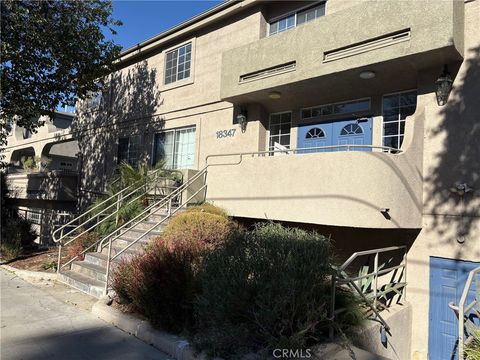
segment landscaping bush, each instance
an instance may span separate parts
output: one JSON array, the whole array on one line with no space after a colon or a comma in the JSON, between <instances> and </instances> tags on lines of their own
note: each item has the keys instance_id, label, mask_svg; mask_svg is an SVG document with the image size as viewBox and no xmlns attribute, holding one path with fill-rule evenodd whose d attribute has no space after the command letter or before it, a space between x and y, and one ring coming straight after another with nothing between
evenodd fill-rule
<instances>
[{"instance_id":1,"label":"landscaping bush","mask_svg":"<svg viewBox=\"0 0 480 360\"><path fill-rule=\"evenodd\" d=\"M233 222L226 217L205 212L191 211L174 216L160 236L147 247L145 254L120 263L113 271L112 286L118 296L120 302L131 303L136 310L147 317L154 325L177 333L192 327L193 317L193 300L199 292L198 274L204 257L208 252L221 246L226 240L234 228Z\"/></svg>"},{"instance_id":2,"label":"landscaping bush","mask_svg":"<svg viewBox=\"0 0 480 360\"><path fill-rule=\"evenodd\" d=\"M82 252L99 240L99 236L94 232L88 232L83 234L71 243L66 247L66 252L67 256L71 259L77 256L77 260L83 260L83 254L81 257ZM78 230L80 233L84 231L83 229ZM90 251L96 251L93 247Z\"/></svg>"},{"instance_id":3,"label":"landscaping bush","mask_svg":"<svg viewBox=\"0 0 480 360\"><path fill-rule=\"evenodd\" d=\"M473 330L472 336L473 336L472 340L466 347L464 352L465 354L465 359L468 360L480 360L480 328Z\"/></svg>"},{"instance_id":4,"label":"landscaping bush","mask_svg":"<svg viewBox=\"0 0 480 360\"><path fill-rule=\"evenodd\" d=\"M227 218L228 218L228 214L225 210L210 203L204 203L199 205L198 205L187 208L186 212L204 212L221 216Z\"/></svg>"},{"instance_id":5,"label":"landscaping bush","mask_svg":"<svg viewBox=\"0 0 480 360\"><path fill-rule=\"evenodd\" d=\"M230 357L244 352L278 348L295 349L304 348L327 333L329 323L327 316L330 292L328 278L331 273L331 245L328 239L314 232L282 227L277 224L258 225L252 233L238 232L227 242L226 246L213 252L206 257L200 277L202 291L195 301L195 313L198 326L195 341L198 347L208 349L211 355Z\"/></svg>"},{"instance_id":6,"label":"landscaping bush","mask_svg":"<svg viewBox=\"0 0 480 360\"><path fill-rule=\"evenodd\" d=\"M32 223L20 216L17 209L8 207L7 205L7 201L9 190L5 174L0 171L0 183L1 201L0 205L1 211L0 242L0 253L3 259L8 261L20 256L23 252L32 248L35 246L34 241L37 236L36 232L32 229Z\"/></svg>"},{"instance_id":7,"label":"landscaping bush","mask_svg":"<svg viewBox=\"0 0 480 360\"><path fill-rule=\"evenodd\" d=\"M172 244L177 244L183 242L189 243L192 246L199 246L202 250L213 249L223 244L235 227L234 223L224 215L217 215L223 210L219 209L214 212L212 204L209 212L205 212L192 210L180 213L171 219L163 231L160 237L165 243Z\"/></svg>"}]
</instances>

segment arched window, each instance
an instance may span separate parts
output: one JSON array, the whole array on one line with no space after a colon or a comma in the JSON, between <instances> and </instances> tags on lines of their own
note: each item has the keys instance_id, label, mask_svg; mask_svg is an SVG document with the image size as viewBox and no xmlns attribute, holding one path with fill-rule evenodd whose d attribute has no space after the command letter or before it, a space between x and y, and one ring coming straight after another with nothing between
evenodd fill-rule
<instances>
[{"instance_id":1,"label":"arched window","mask_svg":"<svg viewBox=\"0 0 480 360\"><path fill-rule=\"evenodd\" d=\"M319 128L311 128L307 133L305 138L308 139L322 138L325 137L325 134L323 130Z\"/></svg>"},{"instance_id":2,"label":"arched window","mask_svg":"<svg viewBox=\"0 0 480 360\"><path fill-rule=\"evenodd\" d=\"M355 135L362 134L363 132L362 128L357 124L348 124L342 129L340 135L342 136L351 135Z\"/></svg>"}]
</instances>

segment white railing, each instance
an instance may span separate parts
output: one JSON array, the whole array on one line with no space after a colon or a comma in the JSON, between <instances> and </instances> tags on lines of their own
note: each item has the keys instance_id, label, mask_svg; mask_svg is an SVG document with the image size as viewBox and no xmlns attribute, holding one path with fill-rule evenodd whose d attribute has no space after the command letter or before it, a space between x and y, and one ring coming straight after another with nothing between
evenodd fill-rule
<instances>
[{"instance_id":1,"label":"white railing","mask_svg":"<svg viewBox=\"0 0 480 360\"><path fill-rule=\"evenodd\" d=\"M239 156L240 158L237 164L241 163L244 157L249 156L253 157L274 156L275 154L282 155L304 154L306 153L321 152L346 151L365 151L378 150L381 152L392 154L399 154L404 152L400 149L390 147L369 145L330 145L328 146L312 147L302 148L280 149L270 150L264 151L246 152L208 155L206 158L206 165L225 165L223 164L208 164L209 159L213 158L224 157Z\"/></svg>"},{"instance_id":2,"label":"white railing","mask_svg":"<svg viewBox=\"0 0 480 360\"><path fill-rule=\"evenodd\" d=\"M388 304L379 303L379 299L387 297L387 294L393 293L405 299L406 295L406 275L407 257L406 246L394 246L389 247L357 252L356 252L339 267L334 267L334 275L332 276L330 312L330 320L334 323L335 317L344 309L336 309L335 304L336 285L347 285L353 292L358 294L370 310L375 314L375 317L383 326L386 332L390 331L390 327L380 314L381 309L388 307ZM351 276L347 274L347 268L357 259L367 257L367 265L362 267L358 276ZM380 264L380 254L397 253L397 256L393 255L387 262ZM390 280L379 287L379 280L381 276L391 273ZM373 255L373 270L369 272L371 266L370 261ZM333 338L333 326L329 337ZM402 251L401 259L398 257ZM397 259L401 261L395 261Z\"/></svg>"},{"instance_id":3,"label":"white railing","mask_svg":"<svg viewBox=\"0 0 480 360\"><path fill-rule=\"evenodd\" d=\"M154 200L157 196L158 186L158 182L166 179L163 175L165 170L159 169L148 174L146 178L138 181L126 187L85 211L85 212L66 223L61 226L53 232L52 237L54 241L59 244L57 271L60 272L61 269L72 262L87 251L93 249L103 238L96 242L74 258L62 265L61 261L62 253L62 248L70 244L85 234L94 230L106 221L115 217L116 224L118 224L119 218L119 211L122 206L127 206L144 197L153 194Z\"/></svg>"},{"instance_id":4,"label":"white railing","mask_svg":"<svg viewBox=\"0 0 480 360\"><path fill-rule=\"evenodd\" d=\"M99 247L100 251L105 245L106 239L108 239L108 251L106 271L106 281L104 293L107 294L109 289L109 279L111 263L117 258L138 242L163 224L181 209L189 204L191 200L203 191L205 191L202 201L205 201L207 167L205 167L183 184L175 190L167 197L148 207L140 214L105 237ZM148 229L122 249L112 256L112 245L114 241L118 239L128 231L144 221L159 210L164 209L165 205L167 211L166 216ZM190 186L199 181L202 180L202 185L189 196L183 196L183 193L190 190Z\"/></svg>"},{"instance_id":5,"label":"white railing","mask_svg":"<svg viewBox=\"0 0 480 360\"><path fill-rule=\"evenodd\" d=\"M480 304L479 294L480 289L477 289L475 297L470 303L466 305L468 294L471 288L474 279L476 275L480 274L480 266L470 271L464 287L460 301L457 307L453 303L449 303L449 307L454 310L458 318L458 347L459 359L463 359L465 346L467 346L473 339L473 330L477 328L477 327L468 316L472 309L476 317L480 319L480 307L474 308ZM478 279L476 279L475 286L478 287ZM467 330L467 335L465 331L465 330Z\"/></svg>"},{"instance_id":6,"label":"white railing","mask_svg":"<svg viewBox=\"0 0 480 360\"><path fill-rule=\"evenodd\" d=\"M140 213L124 223L115 227L113 231L99 239L62 265L61 259L62 248L76 240L82 235L93 230L104 221L118 213L120 207L131 203L150 193L151 189L156 189L158 178L150 177L148 181L144 181L139 187L137 183L123 189L56 230L56 235L61 234L56 240L59 244L59 249L57 271L59 272L90 251L100 251L108 246L106 270L105 295L109 289L109 278L112 262L121 255L164 223L177 212L188 204L206 189L206 179L207 169L206 167L185 182L177 187L170 189L169 194L164 194L159 198L153 195L153 201L146 206ZM117 240L153 215L157 214L161 210L166 210L164 217L142 233L119 251L112 255L112 244ZM89 223L91 216L98 217L93 211L100 207L107 205L103 210L114 209L113 213L104 213L105 216L83 231L83 226ZM201 185L191 190L191 186L201 181ZM122 204L122 199L130 197L128 202ZM66 234L61 233L64 229L71 228ZM205 198L204 192L200 197L202 202ZM70 234L74 234L73 238L69 238ZM75 221L81 223L76 225Z\"/></svg>"}]
</instances>

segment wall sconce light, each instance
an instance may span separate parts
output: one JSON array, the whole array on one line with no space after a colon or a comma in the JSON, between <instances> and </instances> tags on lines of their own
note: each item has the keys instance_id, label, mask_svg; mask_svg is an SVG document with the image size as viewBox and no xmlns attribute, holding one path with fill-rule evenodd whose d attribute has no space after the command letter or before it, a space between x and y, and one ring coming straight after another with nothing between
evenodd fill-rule
<instances>
[{"instance_id":1,"label":"wall sconce light","mask_svg":"<svg viewBox=\"0 0 480 360\"><path fill-rule=\"evenodd\" d=\"M463 196L468 193L472 191L473 189L466 183L456 182L453 187L450 188L450 191L459 195L459 196Z\"/></svg>"},{"instance_id":2,"label":"wall sconce light","mask_svg":"<svg viewBox=\"0 0 480 360\"><path fill-rule=\"evenodd\" d=\"M444 69L442 73L436 81L436 93L437 105L442 106L446 104L450 93L452 88L453 80L450 73L449 73L447 65L444 65Z\"/></svg>"},{"instance_id":3,"label":"wall sconce light","mask_svg":"<svg viewBox=\"0 0 480 360\"><path fill-rule=\"evenodd\" d=\"M248 121L247 116L247 112L245 108L243 108L239 111L241 112L236 116L237 123L241 126L240 127L243 134L246 130Z\"/></svg>"}]
</instances>

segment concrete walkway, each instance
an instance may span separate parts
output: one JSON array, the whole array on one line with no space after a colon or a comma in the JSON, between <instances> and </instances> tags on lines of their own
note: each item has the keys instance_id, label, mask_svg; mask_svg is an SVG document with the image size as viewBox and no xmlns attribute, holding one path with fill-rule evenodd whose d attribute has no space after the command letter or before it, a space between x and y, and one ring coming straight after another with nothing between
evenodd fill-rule
<instances>
[{"instance_id":1,"label":"concrete walkway","mask_svg":"<svg viewBox=\"0 0 480 360\"><path fill-rule=\"evenodd\" d=\"M78 307L73 306L59 300L43 289L34 286L19 278L13 273L0 269L0 360L32 360L44 359L48 360L63 359L75 360L100 359L151 359L166 360L172 358L152 347L114 327L98 319L90 313Z\"/></svg>"}]
</instances>

